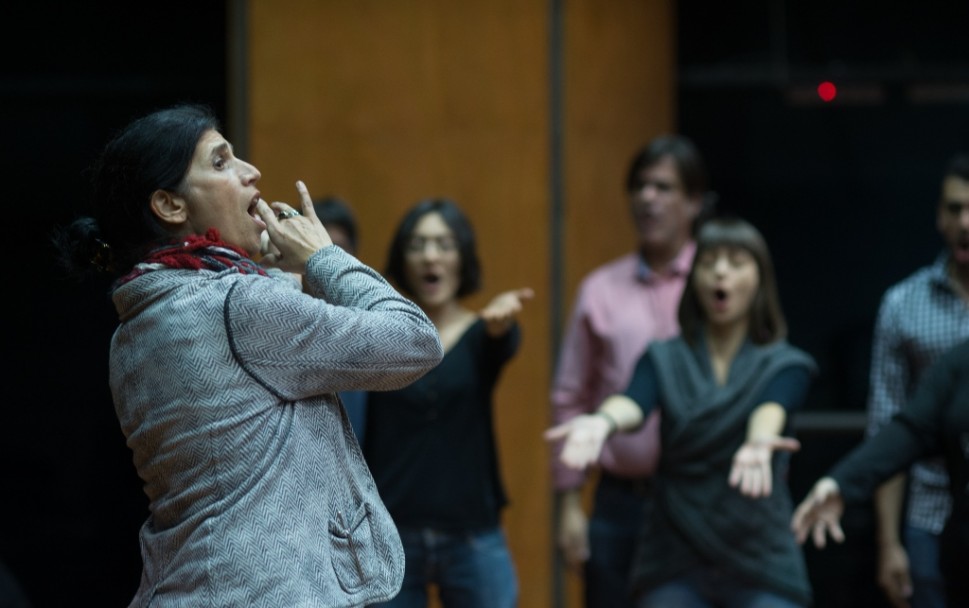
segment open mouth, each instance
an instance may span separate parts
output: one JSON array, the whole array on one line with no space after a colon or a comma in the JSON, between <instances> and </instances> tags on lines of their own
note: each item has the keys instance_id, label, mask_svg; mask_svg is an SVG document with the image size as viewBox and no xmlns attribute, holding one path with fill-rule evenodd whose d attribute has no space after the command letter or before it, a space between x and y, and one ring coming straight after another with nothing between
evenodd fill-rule
<instances>
[{"instance_id":1,"label":"open mouth","mask_svg":"<svg viewBox=\"0 0 969 608\"><path fill-rule=\"evenodd\" d=\"M635 221L641 226L651 226L659 221L659 217L657 213L647 210L637 209L634 213Z\"/></svg>"},{"instance_id":2,"label":"open mouth","mask_svg":"<svg viewBox=\"0 0 969 608\"><path fill-rule=\"evenodd\" d=\"M969 235L961 235L956 241L952 253L953 256L959 264L969 263Z\"/></svg>"},{"instance_id":3,"label":"open mouth","mask_svg":"<svg viewBox=\"0 0 969 608\"><path fill-rule=\"evenodd\" d=\"M430 272L422 275L421 280L423 284L432 287L437 285L441 280L440 274Z\"/></svg>"},{"instance_id":4,"label":"open mouth","mask_svg":"<svg viewBox=\"0 0 969 608\"><path fill-rule=\"evenodd\" d=\"M261 197L259 193L257 193L250 202L250 204L247 209L248 214L262 229L266 229L266 224L260 216L257 210L257 205Z\"/></svg>"}]
</instances>

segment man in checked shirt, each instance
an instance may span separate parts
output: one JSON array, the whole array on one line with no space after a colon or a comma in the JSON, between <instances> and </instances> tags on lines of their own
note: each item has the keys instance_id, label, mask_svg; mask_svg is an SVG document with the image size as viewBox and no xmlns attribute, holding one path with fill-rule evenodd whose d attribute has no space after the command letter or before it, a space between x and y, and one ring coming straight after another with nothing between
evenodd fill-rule
<instances>
[{"instance_id":1,"label":"man in checked shirt","mask_svg":"<svg viewBox=\"0 0 969 608\"><path fill-rule=\"evenodd\" d=\"M951 159L943 177L941 195L937 208L937 227L945 243L945 248L931 265L925 266L887 290L881 302L874 332L868 405L868 436L876 434L908 399L921 374L938 356L969 336L969 155L958 155ZM875 496L878 553L878 581L892 605L899 608L940 608L945 606L944 586L938 560L939 536L950 509L947 475L940 459L918 463L905 475L900 475L881 486Z\"/></svg>"}]
</instances>

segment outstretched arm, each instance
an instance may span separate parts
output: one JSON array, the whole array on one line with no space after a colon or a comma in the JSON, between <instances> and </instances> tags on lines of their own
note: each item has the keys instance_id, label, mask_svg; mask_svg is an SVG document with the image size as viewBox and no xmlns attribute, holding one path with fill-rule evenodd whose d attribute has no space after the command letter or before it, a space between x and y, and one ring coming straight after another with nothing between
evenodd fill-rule
<instances>
[{"instance_id":1,"label":"outstretched arm","mask_svg":"<svg viewBox=\"0 0 969 608\"><path fill-rule=\"evenodd\" d=\"M623 395L612 395L603 402L595 413L578 416L545 431L544 438L550 442L564 440L560 458L561 462L571 469L584 470L597 461L605 441L612 432L632 430L639 427L644 417L642 410L634 401Z\"/></svg>"},{"instance_id":2,"label":"outstretched arm","mask_svg":"<svg viewBox=\"0 0 969 608\"><path fill-rule=\"evenodd\" d=\"M523 308L524 301L534 298L534 291L530 288L522 288L501 293L493 298L479 313L486 324L488 334L493 337L504 335L512 326Z\"/></svg>"},{"instance_id":3,"label":"outstretched arm","mask_svg":"<svg viewBox=\"0 0 969 608\"><path fill-rule=\"evenodd\" d=\"M807 496L798 506L793 514L791 527L799 544L803 544L810 532L816 547L825 548L827 535L837 542L843 542L845 537L839 522L844 510L844 504L837 481L830 477L822 477L813 487Z\"/></svg>"},{"instance_id":4,"label":"outstretched arm","mask_svg":"<svg viewBox=\"0 0 969 608\"><path fill-rule=\"evenodd\" d=\"M777 402L768 402L757 407L749 418L746 440L735 454L728 480L731 487L737 488L743 495L755 498L771 496L772 488L772 458L776 449L791 452L800 450L800 444L796 439L780 436L786 420L786 410Z\"/></svg>"}]
</instances>

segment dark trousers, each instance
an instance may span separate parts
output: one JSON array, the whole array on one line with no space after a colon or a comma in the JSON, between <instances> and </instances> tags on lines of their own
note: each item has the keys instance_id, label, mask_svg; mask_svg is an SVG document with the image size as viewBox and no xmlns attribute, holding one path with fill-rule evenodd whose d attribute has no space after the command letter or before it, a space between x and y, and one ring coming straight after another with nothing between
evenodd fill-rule
<instances>
[{"instance_id":1,"label":"dark trousers","mask_svg":"<svg viewBox=\"0 0 969 608\"><path fill-rule=\"evenodd\" d=\"M516 571L502 528L496 528L465 532L448 532L431 529L401 529L400 533L406 556L405 573L402 589L396 597L378 606L389 608L424 608L429 605L429 587L436 584L441 605L447 608L512 608L517 605L519 591Z\"/></svg>"},{"instance_id":2,"label":"dark trousers","mask_svg":"<svg viewBox=\"0 0 969 608\"><path fill-rule=\"evenodd\" d=\"M629 579L644 508L650 492L650 481L646 479L628 480L602 472L595 493L593 509L589 524L590 557L585 566L584 579L585 608L634 608L634 603L630 593Z\"/></svg>"}]
</instances>

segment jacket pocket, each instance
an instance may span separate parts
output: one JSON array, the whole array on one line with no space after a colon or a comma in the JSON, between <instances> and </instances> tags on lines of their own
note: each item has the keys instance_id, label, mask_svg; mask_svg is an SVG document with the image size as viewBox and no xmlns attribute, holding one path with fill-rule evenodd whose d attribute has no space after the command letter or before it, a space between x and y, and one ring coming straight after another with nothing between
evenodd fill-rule
<instances>
[{"instance_id":1,"label":"jacket pocket","mask_svg":"<svg viewBox=\"0 0 969 608\"><path fill-rule=\"evenodd\" d=\"M368 504L362 503L353 514L338 510L334 518L329 519L328 526L332 549L331 563L338 581L343 590L349 593L356 592L373 578L376 558L370 510Z\"/></svg>"}]
</instances>

